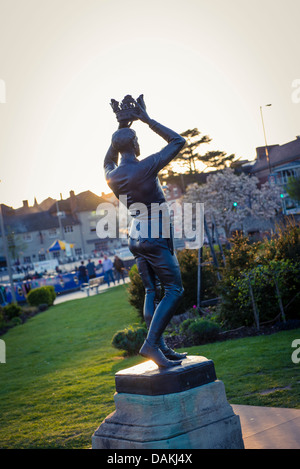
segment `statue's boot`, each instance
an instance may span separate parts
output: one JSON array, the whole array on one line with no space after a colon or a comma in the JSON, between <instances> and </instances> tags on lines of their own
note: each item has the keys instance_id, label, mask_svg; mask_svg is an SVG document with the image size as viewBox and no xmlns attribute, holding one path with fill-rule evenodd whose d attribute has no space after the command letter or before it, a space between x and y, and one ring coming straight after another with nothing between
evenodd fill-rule
<instances>
[{"instance_id":1,"label":"statue's boot","mask_svg":"<svg viewBox=\"0 0 300 469\"><path fill-rule=\"evenodd\" d=\"M174 312L182 295L183 290L179 288L173 288L169 290L166 289L166 294L157 307L150 324L147 338L140 350L141 355L151 359L160 367L169 367L181 364L181 360L168 360L160 349L160 344L162 335Z\"/></svg>"},{"instance_id":2,"label":"statue's boot","mask_svg":"<svg viewBox=\"0 0 300 469\"><path fill-rule=\"evenodd\" d=\"M172 360L181 360L187 357L187 352L181 353L179 353L168 347L163 337L164 336L161 336L158 341L158 346L159 348L167 359ZM145 320L147 327L147 329L149 329L151 322L152 316L150 317L149 315L145 315Z\"/></svg>"},{"instance_id":3,"label":"statue's boot","mask_svg":"<svg viewBox=\"0 0 300 469\"><path fill-rule=\"evenodd\" d=\"M147 339L146 339L142 347L141 348L139 353L143 356L152 360L160 367L164 368L168 368L179 365L181 364L181 360L170 360L166 358L159 348L158 345L149 343Z\"/></svg>"},{"instance_id":4,"label":"statue's boot","mask_svg":"<svg viewBox=\"0 0 300 469\"><path fill-rule=\"evenodd\" d=\"M159 348L163 353L166 358L170 360L181 360L186 358L187 354L187 352L181 353L179 353L168 347L163 337L161 336L158 343L159 347Z\"/></svg>"}]
</instances>

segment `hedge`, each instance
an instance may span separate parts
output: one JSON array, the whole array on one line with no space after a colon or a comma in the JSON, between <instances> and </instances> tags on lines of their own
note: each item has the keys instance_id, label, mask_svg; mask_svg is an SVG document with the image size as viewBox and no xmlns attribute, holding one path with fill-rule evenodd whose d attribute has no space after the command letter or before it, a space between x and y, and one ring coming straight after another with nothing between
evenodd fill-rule
<instances>
[{"instance_id":1,"label":"hedge","mask_svg":"<svg viewBox=\"0 0 300 469\"><path fill-rule=\"evenodd\" d=\"M56 294L53 286L42 286L44 287L40 287L30 290L30 291L27 296L27 302L32 306L38 306L42 304L46 304L49 306L53 305L54 301L56 297Z\"/></svg>"}]
</instances>

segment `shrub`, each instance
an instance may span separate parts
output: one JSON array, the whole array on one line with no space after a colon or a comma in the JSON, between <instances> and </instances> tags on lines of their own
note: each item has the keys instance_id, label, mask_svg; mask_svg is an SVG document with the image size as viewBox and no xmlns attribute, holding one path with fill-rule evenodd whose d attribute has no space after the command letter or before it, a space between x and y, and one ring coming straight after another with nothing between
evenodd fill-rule
<instances>
[{"instance_id":1,"label":"shrub","mask_svg":"<svg viewBox=\"0 0 300 469\"><path fill-rule=\"evenodd\" d=\"M22 306L22 312L25 317L31 317L35 315L39 312L39 308L35 306Z\"/></svg>"},{"instance_id":2,"label":"shrub","mask_svg":"<svg viewBox=\"0 0 300 469\"><path fill-rule=\"evenodd\" d=\"M183 249L177 253L178 260L180 267L181 274L184 291L183 302L182 302L184 310L191 308L197 301L197 290L198 268L198 250ZM207 262L207 266L202 266L201 271L201 296L202 300L214 298L216 296L215 287L217 280L217 273L215 268L212 263L208 264L211 260L209 249L203 247L202 262Z\"/></svg>"},{"instance_id":3,"label":"shrub","mask_svg":"<svg viewBox=\"0 0 300 469\"><path fill-rule=\"evenodd\" d=\"M196 319L188 319L183 322L180 327L180 332L181 332L188 337L192 339L194 345L198 345L202 343L211 342L215 341L217 338L220 330L220 326L216 323L210 320L202 318Z\"/></svg>"},{"instance_id":4,"label":"shrub","mask_svg":"<svg viewBox=\"0 0 300 469\"><path fill-rule=\"evenodd\" d=\"M0 330L3 326L4 328L5 322L4 316L3 309L0 305Z\"/></svg>"},{"instance_id":5,"label":"shrub","mask_svg":"<svg viewBox=\"0 0 300 469\"><path fill-rule=\"evenodd\" d=\"M260 243L251 243L247 237L239 233L232 237L230 241L231 249L226 252L226 266L223 273L224 277L228 276L239 277L240 273L245 270L248 270L255 266L255 261L260 247Z\"/></svg>"},{"instance_id":6,"label":"shrub","mask_svg":"<svg viewBox=\"0 0 300 469\"><path fill-rule=\"evenodd\" d=\"M261 262L265 263L272 259L276 260L280 260L289 259L295 262L300 262L300 228L296 226L294 222L290 220L288 220L286 225L282 225L277 228L277 233L269 240L265 241L265 247Z\"/></svg>"},{"instance_id":7,"label":"shrub","mask_svg":"<svg viewBox=\"0 0 300 469\"><path fill-rule=\"evenodd\" d=\"M226 290L224 289L219 310L219 318L225 327L230 328L234 328L242 326L251 326L256 323L254 315L253 302L251 297L250 284L252 291L256 308L257 310L259 323L270 321L281 316L281 320L290 319L299 319L300 301L300 265L294 263L289 260L282 260L278 261L272 260L266 265L259 265L250 270L242 272L240 278L229 277L226 281ZM224 280L223 287L225 287Z\"/></svg>"},{"instance_id":8,"label":"shrub","mask_svg":"<svg viewBox=\"0 0 300 469\"><path fill-rule=\"evenodd\" d=\"M22 321L20 317L13 317L10 322L10 325L15 326L22 324Z\"/></svg>"},{"instance_id":9,"label":"shrub","mask_svg":"<svg viewBox=\"0 0 300 469\"><path fill-rule=\"evenodd\" d=\"M182 282L184 290L183 299L182 298L183 309L186 310L190 308L194 304L197 302L197 262L198 264L197 250L189 250L185 249L178 252L177 256L180 267Z\"/></svg>"},{"instance_id":10,"label":"shrub","mask_svg":"<svg viewBox=\"0 0 300 469\"><path fill-rule=\"evenodd\" d=\"M134 355L138 353L147 335L147 328L139 327L135 329L131 326L121 331L119 331L113 336L112 343L113 346L118 349L123 350L129 355Z\"/></svg>"},{"instance_id":11,"label":"shrub","mask_svg":"<svg viewBox=\"0 0 300 469\"><path fill-rule=\"evenodd\" d=\"M189 318L185 320L180 324L179 330L181 334L186 334L189 332L187 332L189 327L195 320L195 318Z\"/></svg>"},{"instance_id":12,"label":"shrub","mask_svg":"<svg viewBox=\"0 0 300 469\"><path fill-rule=\"evenodd\" d=\"M51 285L44 287L47 288L50 294L51 299L52 301L50 305L49 306L53 305L54 302L56 298L56 295L54 286L49 286Z\"/></svg>"},{"instance_id":13,"label":"shrub","mask_svg":"<svg viewBox=\"0 0 300 469\"><path fill-rule=\"evenodd\" d=\"M143 318L143 310L145 291L142 280L138 272L136 264L135 264L130 268L129 274L130 282L128 288L129 299L129 303L136 309L142 320Z\"/></svg>"},{"instance_id":14,"label":"shrub","mask_svg":"<svg viewBox=\"0 0 300 469\"><path fill-rule=\"evenodd\" d=\"M177 255L181 273L184 292L183 298L179 305L175 314L181 314L185 311L193 306L197 301L197 274L198 254L198 250L189 250L185 249L178 252ZM132 306L134 306L141 318L143 318L143 310L145 291L142 280L138 272L136 264L132 266L129 275L131 281L128 288L129 297L129 301ZM217 280L217 275L215 269L212 265L208 265L202 268L201 289L201 299L210 299L216 296L215 287ZM203 250L203 261L209 260L209 255L207 250ZM161 294L164 294L163 287Z\"/></svg>"},{"instance_id":15,"label":"shrub","mask_svg":"<svg viewBox=\"0 0 300 469\"><path fill-rule=\"evenodd\" d=\"M10 320L13 318L20 316L22 312L22 308L17 304L16 303L12 303L5 306L4 305L3 312L6 318L9 320Z\"/></svg>"},{"instance_id":16,"label":"shrub","mask_svg":"<svg viewBox=\"0 0 300 469\"><path fill-rule=\"evenodd\" d=\"M42 286L44 287L40 287L30 290L30 291L27 296L27 299L28 303L32 306L38 306L42 304L46 304L49 306L53 305L54 300L56 296L55 291L53 286Z\"/></svg>"}]
</instances>

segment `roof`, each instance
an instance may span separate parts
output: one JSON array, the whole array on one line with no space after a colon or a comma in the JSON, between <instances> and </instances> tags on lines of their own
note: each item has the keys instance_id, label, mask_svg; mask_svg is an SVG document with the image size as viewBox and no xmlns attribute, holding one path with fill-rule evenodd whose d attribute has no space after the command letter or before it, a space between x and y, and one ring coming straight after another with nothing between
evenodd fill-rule
<instances>
[{"instance_id":1,"label":"roof","mask_svg":"<svg viewBox=\"0 0 300 469\"><path fill-rule=\"evenodd\" d=\"M273 172L277 172L276 173L281 171L293 169L297 167L300 167L300 161L296 161L283 165L276 167Z\"/></svg>"},{"instance_id":2,"label":"roof","mask_svg":"<svg viewBox=\"0 0 300 469\"><path fill-rule=\"evenodd\" d=\"M107 201L103 198L99 196L88 190L77 195L75 195L76 199L76 205L77 203L76 209L78 212L85 211L95 211L100 203L103 203Z\"/></svg>"},{"instance_id":3,"label":"roof","mask_svg":"<svg viewBox=\"0 0 300 469\"><path fill-rule=\"evenodd\" d=\"M24 233L36 231L40 231L55 228L59 228L59 223L57 215L57 207L60 212L64 212L64 216L61 218L62 226L78 225L80 222L76 214L79 212L90 211L95 211L100 203L111 201L112 194L105 194L101 197L88 190L76 195L71 190L69 199L60 200L56 201L50 197L40 204L35 203L33 207L26 205L17 209L2 204L2 210L6 232L12 231L16 233Z\"/></svg>"},{"instance_id":4,"label":"roof","mask_svg":"<svg viewBox=\"0 0 300 469\"><path fill-rule=\"evenodd\" d=\"M20 215L16 214L8 216L4 216L4 223L7 231L13 231L16 233L24 233L29 232L47 230L45 229L59 228L58 218L47 211L43 211L45 212L32 213L25 215ZM73 225L80 223L71 215L67 215L61 218L62 226Z\"/></svg>"},{"instance_id":5,"label":"roof","mask_svg":"<svg viewBox=\"0 0 300 469\"><path fill-rule=\"evenodd\" d=\"M273 229L274 229L274 223L272 220L263 218L257 218L253 216L248 216L243 222L241 226L241 223L237 223L232 226L232 231L239 229L240 229L242 225L244 232L258 231L262 231L260 232L267 231Z\"/></svg>"},{"instance_id":6,"label":"roof","mask_svg":"<svg viewBox=\"0 0 300 469\"><path fill-rule=\"evenodd\" d=\"M76 195L73 193L69 198L62 200L57 201L58 205L59 211L68 212L78 212L91 211L95 211L100 203L108 202L105 198L98 196L92 192L88 190ZM57 211L56 202L50 207L49 212L53 213Z\"/></svg>"},{"instance_id":7,"label":"roof","mask_svg":"<svg viewBox=\"0 0 300 469\"><path fill-rule=\"evenodd\" d=\"M300 138L297 139L282 145L277 145L270 147L268 147L269 151L269 158L272 169L276 167L296 160L300 160ZM250 172L255 173L261 171L268 168L268 162L266 157L258 159L252 168Z\"/></svg>"}]
</instances>

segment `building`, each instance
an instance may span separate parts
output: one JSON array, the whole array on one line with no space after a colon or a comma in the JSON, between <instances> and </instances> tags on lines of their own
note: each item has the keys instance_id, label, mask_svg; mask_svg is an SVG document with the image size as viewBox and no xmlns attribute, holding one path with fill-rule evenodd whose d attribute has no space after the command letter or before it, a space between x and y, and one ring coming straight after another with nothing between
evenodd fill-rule
<instances>
[{"instance_id":1,"label":"building","mask_svg":"<svg viewBox=\"0 0 300 469\"><path fill-rule=\"evenodd\" d=\"M282 145L276 145L268 146L269 162L266 155L266 147L258 147L256 150L256 160L251 169L251 174L254 174L259 180L261 184L262 184L268 180L271 173L276 173L280 172L283 166L291 167L289 175L293 175L293 168L295 163L300 162L300 135L294 140Z\"/></svg>"},{"instance_id":2,"label":"building","mask_svg":"<svg viewBox=\"0 0 300 469\"><path fill-rule=\"evenodd\" d=\"M164 192L165 196L167 202L172 202L175 200L179 199L183 194L182 189L176 184L168 183L164 183L162 187L163 187Z\"/></svg>"},{"instance_id":3,"label":"building","mask_svg":"<svg viewBox=\"0 0 300 469\"><path fill-rule=\"evenodd\" d=\"M97 221L105 214L97 211L99 204L106 202L117 204L117 199L111 194L98 196L90 191L86 191L77 195L71 190L69 198L56 201L50 197L38 205L36 199L33 206L29 206L27 200L23 201L23 206L17 209L2 204L3 218L10 252L12 260L21 264L29 264L54 258L63 259L66 255L65 251L48 252L52 243L59 239L73 245L71 252L73 258L88 257L96 253L111 252L121 247L122 242L118 239L98 239L96 231ZM0 258L3 254L2 239L0 245Z\"/></svg>"},{"instance_id":4,"label":"building","mask_svg":"<svg viewBox=\"0 0 300 469\"><path fill-rule=\"evenodd\" d=\"M296 139L283 145L273 145L268 147L269 160L268 160L265 147L258 147L256 150L256 160L250 169L250 173L256 176L259 180L260 184L262 184L269 180L270 182L281 186L282 190L283 213L286 215L295 215L300 214L300 202L292 200L288 195L286 191L286 186L289 177L300 177L300 135Z\"/></svg>"}]
</instances>

